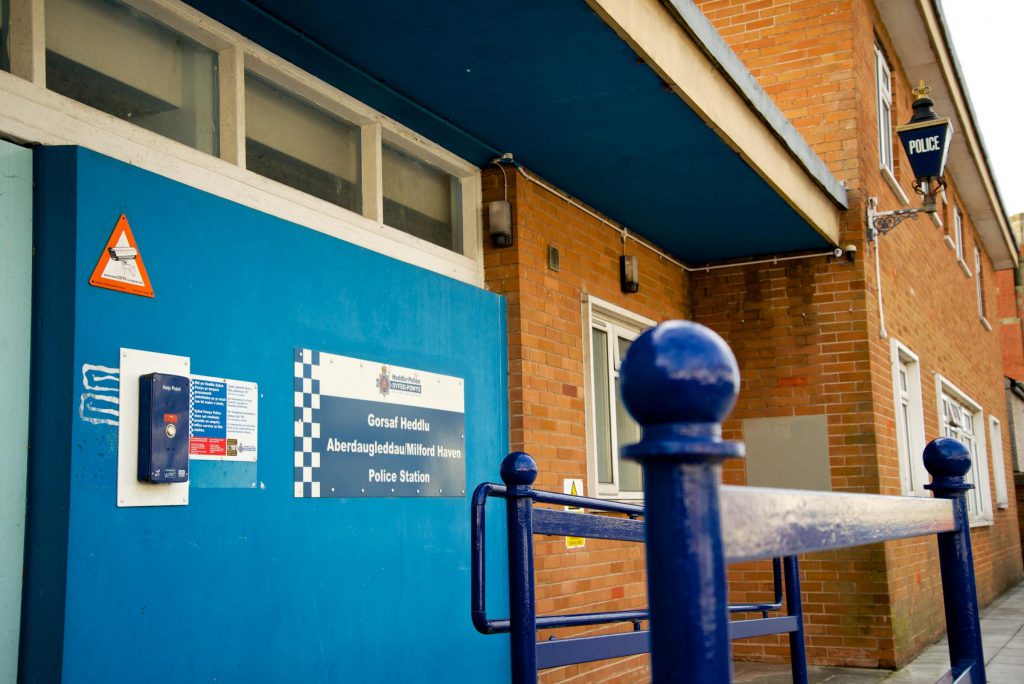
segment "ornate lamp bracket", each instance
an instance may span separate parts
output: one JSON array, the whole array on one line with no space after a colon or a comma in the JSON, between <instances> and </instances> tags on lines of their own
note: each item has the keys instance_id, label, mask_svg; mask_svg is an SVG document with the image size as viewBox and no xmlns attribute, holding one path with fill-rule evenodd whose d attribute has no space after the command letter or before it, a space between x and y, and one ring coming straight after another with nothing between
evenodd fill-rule
<instances>
[{"instance_id":1,"label":"ornate lamp bracket","mask_svg":"<svg viewBox=\"0 0 1024 684\"><path fill-rule=\"evenodd\" d=\"M885 235L906 219L917 220L919 215L926 212L925 208L904 209L881 212L876 211L877 197L869 197L867 209L868 241L874 241L880 234Z\"/></svg>"}]
</instances>

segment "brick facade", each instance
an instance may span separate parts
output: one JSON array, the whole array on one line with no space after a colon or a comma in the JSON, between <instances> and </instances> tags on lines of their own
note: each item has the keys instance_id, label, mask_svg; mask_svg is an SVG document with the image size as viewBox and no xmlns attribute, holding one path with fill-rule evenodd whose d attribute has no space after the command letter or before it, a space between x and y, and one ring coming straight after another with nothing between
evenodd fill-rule
<instances>
[{"instance_id":1,"label":"brick facade","mask_svg":"<svg viewBox=\"0 0 1024 684\"><path fill-rule=\"evenodd\" d=\"M824 403L828 419L833 489L900 494L890 342L882 336L873 247L865 249L863 220L866 197L879 197L879 209L900 208L902 199L879 170L875 81L875 45L877 40L893 71L893 124L909 120L912 88L872 3L862 0L794 3L766 0L757 2L698 2L702 9L838 178L845 181L851 198L844 239L859 246L858 276L851 279L858 291L835 302L822 301L808 317L838 309L846 301L851 326L861 334L843 354L848 364L841 376L847 394L836 397L820 364L802 368L815 390L798 410ZM938 202L942 228L925 219L907 221L879 241L883 308L887 335L910 348L920 359L925 439L938 436L940 429L935 374L945 376L1000 421L1003 454L1009 454L1010 444L1003 392L998 333L988 330L979 318L975 274L961 269L952 246L953 205L963 207L952 177L944 199ZM938 587L933 543L925 539L889 543L875 550L868 572L844 579L840 562L835 575L821 574L825 588L869 609L849 624L809 633L809 652L815 661L841 664L893 666L904 663L943 628L941 608L933 599ZM995 524L973 529L980 601L985 603L1022 576L1013 502L1007 510L994 509ZM764 406L751 407L742 396L738 412L791 410L792 398L771 395L781 390L781 377L768 377L758 390L768 396ZM997 315L995 277L989 257L981 250L986 318L993 324ZM896 144L894 176L914 203L908 163ZM974 272L973 257L977 236L965 211L963 251L967 270ZM816 338L796 338L810 343L803 363L814 361ZM1012 482L1009 458L1003 458L1007 479Z\"/></svg>"},{"instance_id":2,"label":"brick facade","mask_svg":"<svg viewBox=\"0 0 1024 684\"><path fill-rule=\"evenodd\" d=\"M996 273L996 282L998 293L998 322L1002 348L1005 375L1016 380L1024 380L1024 326L1022 326L1021 312L1024 305L1024 286L1018 285L1015 281L1016 274L1012 271L1002 271Z\"/></svg>"},{"instance_id":3,"label":"brick facade","mask_svg":"<svg viewBox=\"0 0 1024 684\"><path fill-rule=\"evenodd\" d=\"M530 452L540 465L536 488L561 492L564 478L587 479L584 344L589 344L584 316L585 297L595 297L650 319L690 318L686 275L677 267L631 240L624 244L620 234L506 166L507 196L513 208L514 245L504 249L485 248L486 287L507 297L509 347L510 449ZM607 611L642 607L647 603L642 546L588 539L584 548L567 550L562 539L536 538L537 614ZM543 681L648 681L648 658L637 657L553 670L543 675ZM625 252L638 255L643 284L638 294L624 295L619 287L619 256ZM483 176L483 202L505 198L503 173L491 168ZM559 271L548 267L548 246L560 250ZM592 635L629 626L581 630Z\"/></svg>"},{"instance_id":4,"label":"brick facade","mask_svg":"<svg viewBox=\"0 0 1024 684\"><path fill-rule=\"evenodd\" d=\"M750 0L697 0L700 7L837 178L846 183L850 199L840 244L857 246L855 262L827 257L689 272L647 249L506 167L509 199L513 205L515 246L485 250L487 287L508 297L511 449L531 452L541 467L537 487L561 492L563 477L588 480L584 350L589 341L583 301L592 296L655 321L679 317L696 320L720 332L736 352L743 380L739 402L725 428L727 438L742 439L743 419L825 415L832 490L896 495L901 492L890 340L894 338L919 356L925 440L941 434L935 375L944 376L983 408L991 496L995 496L988 416L999 419L1006 478L1012 487L1011 449L1003 389L999 329L988 330L979 317L973 253L977 238L969 215L964 215L964 253L970 275L959 265L951 245L952 205L963 206L953 177L938 212L942 227L927 218L905 222L875 245L866 242L865 202L877 196L880 210L902 207L900 195L879 172L875 95L875 44L877 38L893 70L893 124L910 119L911 87L872 4L863 0ZM944 629L934 541L923 538L808 556L801 559L809 657L813 663L892 668L908 661ZM644 605L643 549L590 540L584 549L566 550L562 540L537 541L539 614L622 609ZM973 528L979 597L983 604L1023 577L1016 502L1012 496L1007 509L993 508L994 524ZM647 681L647 658L633 658L547 672L545 681ZM769 594L767 564L738 565L730 569L730 601L760 601ZM784 638L768 637L736 643L737 657L777 661L789 658ZM641 292L628 296L619 291L618 258L624 251L640 256ZM996 273L982 248L984 300L989 323L998 328ZM504 197L503 173L493 168L484 173L484 202ZM897 148L894 178L915 204L907 160ZM745 483L742 461L726 466L726 482ZM560 271L548 269L547 246L561 250ZM875 277L876 249L880 263L881 283Z\"/></svg>"}]
</instances>

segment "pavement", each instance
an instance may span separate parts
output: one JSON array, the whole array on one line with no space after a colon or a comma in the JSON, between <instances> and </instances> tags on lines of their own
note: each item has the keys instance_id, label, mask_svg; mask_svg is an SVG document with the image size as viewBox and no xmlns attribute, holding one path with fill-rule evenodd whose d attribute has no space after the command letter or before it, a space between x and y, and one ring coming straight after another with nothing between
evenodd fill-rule
<instances>
[{"instance_id":1,"label":"pavement","mask_svg":"<svg viewBox=\"0 0 1024 684\"><path fill-rule=\"evenodd\" d=\"M988 684L1024 684L1024 582L1003 594L982 611L980 620ZM809 667L810 684L933 684L950 669L947 642L944 638L925 649L920 655L904 667L896 671L871 669L819 667ZM790 684L792 680L789 665L735 662L733 679L734 683Z\"/></svg>"}]
</instances>

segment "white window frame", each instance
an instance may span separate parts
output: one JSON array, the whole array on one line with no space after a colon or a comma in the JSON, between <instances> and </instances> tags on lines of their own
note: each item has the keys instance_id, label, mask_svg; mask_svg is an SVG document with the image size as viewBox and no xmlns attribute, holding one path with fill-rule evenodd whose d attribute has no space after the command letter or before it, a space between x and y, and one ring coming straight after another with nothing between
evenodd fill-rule
<instances>
[{"instance_id":1,"label":"white window frame","mask_svg":"<svg viewBox=\"0 0 1024 684\"><path fill-rule=\"evenodd\" d=\"M992 464L994 469L993 480L996 505L997 509L1005 509L1009 508L1008 484L1006 474L1006 465L1002 442L1001 422L994 416L989 416L989 437L992 454Z\"/></svg>"},{"instance_id":2,"label":"white window frame","mask_svg":"<svg viewBox=\"0 0 1024 684\"><path fill-rule=\"evenodd\" d=\"M482 205L479 168L272 53L183 3L172 0L118 0L164 25L217 52L221 157L213 156L97 110L45 88L45 51L44 0L11 0L11 73L0 72L0 134L20 143L50 145L78 145L223 198L478 287L483 287L483 248L479 220ZM244 73L247 69L291 94L361 127L362 212L358 214L245 169ZM420 159L458 178L462 186L462 253L456 253L383 224L380 141L387 138Z\"/></svg>"},{"instance_id":3,"label":"white window frame","mask_svg":"<svg viewBox=\"0 0 1024 684\"><path fill-rule=\"evenodd\" d=\"M984 413L981 405L940 374L936 374L936 386L938 425L939 435L947 436L947 425L944 408L944 398L948 397L952 401L971 413L973 419L975 452L972 456L972 466L966 477L967 481L975 485L975 489L966 493L971 527L994 524L989 474L988 453L985 442L987 433Z\"/></svg>"},{"instance_id":4,"label":"white window frame","mask_svg":"<svg viewBox=\"0 0 1024 684\"><path fill-rule=\"evenodd\" d=\"M925 441L921 379L919 358L907 347L891 337L891 357L894 407L901 490L902 495L927 497L931 494L923 487L929 480L923 461L923 453ZM907 387L904 392L900 378L901 367L906 369ZM906 411L902 410L906 404Z\"/></svg>"},{"instance_id":5,"label":"white window frame","mask_svg":"<svg viewBox=\"0 0 1024 684\"><path fill-rule=\"evenodd\" d=\"M619 454L612 454L612 483L599 483L599 476L596 429L596 406L595 385L592 375L592 342L594 325L603 323L615 326L608 332L612 347L609 357L609 392L614 393L614 379L618 371L617 336L614 332L619 330L634 339L647 328L657 325L655 321L592 296L586 295L583 304L584 390L586 415L587 467L587 495L598 498L643 501L643 491L620 491L618 474ZM621 398L613 396L610 409L611 429L611 443L613 450L616 444L615 405Z\"/></svg>"},{"instance_id":6,"label":"white window frame","mask_svg":"<svg viewBox=\"0 0 1024 684\"><path fill-rule=\"evenodd\" d=\"M958 264L967 276L971 277L971 271L964 258L964 241L963 218L962 212L958 204L953 204L954 214L954 243L956 256Z\"/></svg>"},{"instance_id":7,"label":"white window frame","mask_svg":"<svg viewBox=\"0 0 1024 684\"><path fill-rule=\"evenodd\" d=\"M894 172L894 157L892 133L892 108L891 69L881 48L876 42L875 47L877 117L879 153L879 170L887 171L891 177Z\"/></svg>"},{"instance_id":8,"label":"white window frame","mask_svg":"<svg viewBox=\"0 0 1024 684\"><path fill-rule=\"evenodd\" d=\"M974 251L975 274L979 320L988 331L992 331L992 327L987 319L984 295L983 268L981 252L979 247L975 244Z\"/></svg>"},{"instance_id":9,"label":"white window frame","mask_svg":"<svg viewBox=\"0 0 1024 684\"><path fill-rule=\"evenodd\" d=\"M1012 387L1008 386L1006 391L1007 401L1007 411L1010 429L1011 441L1011 453L1014 472L1024 472L1024 400L1017 396Z\"/></svg>"}]
</instances>

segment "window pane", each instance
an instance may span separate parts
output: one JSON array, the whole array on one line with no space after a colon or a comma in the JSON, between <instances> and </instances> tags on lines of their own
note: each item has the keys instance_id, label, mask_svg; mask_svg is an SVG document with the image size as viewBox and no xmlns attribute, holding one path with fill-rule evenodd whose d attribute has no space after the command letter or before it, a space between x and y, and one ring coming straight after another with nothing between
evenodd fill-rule
<instances>
[{"instance_id":1,"label":"window pane","mask_svg":"<svg viewBox=\"0 0 1024 684\"><path fill-rule=\"evenodd\" d=\"M45 0L46 82L49 89L122 119L210 154L218 154L217 61L214 52L122 5L104 0Z\"/></svg>"},{"instance_id":2,"label":"window pane","mask_svg":"<svg viewBox=\"0 0 1024 684\"><path fill-rule=\"evenodd\" d=\"M245 82L246 166L249 170L357 213L362 208L359 175L360 135L358 127L301 100L247 72Z\"/></svg>"},{"instance_id":3,"label":"window pane","mask_svg":"<svg viewBox=\"0 0 1024 684\"><path fill-rule=\"evenodd\" d=\"M632 340L619 336L618 339L618 344L619 362L621 363L625 358L629 348L632 344Z\"/></svg>"},{"instance_id":4,"label":"window pane","mask_svg":"<svg viewBox=\"0 0 1024 684\"><path fill-rule=\"evenodd\" d=\"M879 157L880 165L889 171L893 171L893 156L891 130L891 73L885 57L877 45L875 49L876 65L876 89L878 125Z\"/></svg>"},{"instance_id":5,"label":"window pane","mask_svg":"<svg viewBox=\"0 0 1024 684\"><path fill-rule=\"evenodd\" d=\"M0 0L0 70L6 71L10 71L9 52L9 0Z\"/></svg>"},{"instance_id":6,"label":"window pane","mask_svg":"<svg viewBox=\"0 0 1024 684\"><path fill-rule=\"evenodd\" d=\"M963 239L962 220L961 213L958 207L955 207L954 214L955 241L956 253L958 260L963 261Z\"/></svg>"},{"instance_id":7,"label":"window pane","mask_svg":"<svg viewBox=\"0 0 1024 684\"><path fill-rule=\"evenodd\" d=\"M977 294L979 315L984 319L986 315L984 296L984 291L983 274L981 256L979 248L976 246L974 251L975 261L975 269L977 288Z\"/></svg>"},{"instance_id":8,"label":"window pane","mask_svg":"<svg viewBox=\"0 0 1024 684\"><path fill-rule=\"evenodd\" d=\"M1001 508L1007 507L1009 503L1006 473L1006 464L1004 459L1002 443L1002 435L999 422L994 418L990 418L989 427L992 450L992 458L996 503Z\"/></svg>"},{"instance_id":9,"label":"window pane","mask_svg":"<svg viewBox=\"0 0 1024 684\"><path fill-rule=\"evenodd\" d=\"M903 451L902 457L907 465L907 479L911 491L915 489L914 474L914 469L911 465L913 456L911 453L912 445L910 430L910 424L909 405L905 402L901 402L902 436L902 444L898 444L898 449Z\"/></svg>"},{"instance_id":10,"label":"window pane","mask_svg":"<svg viewBox=\"0 0 1024 684\"><path fill-rule=\"evenodd\" d=\"M592 374L594 390L595 443L598 468L598 479L600 483L609 484L613 482L610 410L610 400L608 376L608 337L606 332L594 327L592 342Z\"/></svg>"},{"instance_id":11,"label":"window pane","mask_svg":"<svg viewBox=\"0 0 1024 684\"><path fill-rule=\"evenodd\" d=\"M461 253L463 248L462 241L461 210L462 205L461 182L451 175L413 157L402 150L385 143L382 150L382 168L385 224L442 247Z\"/></svg>"},{"instance_id":12,"label":"window pane","mask_svg":"<svg viewBox=\"0 0 1024 684\"><path fill-rule=\"evenodd\" d=\"M629 459L623 459L619 455L623 446L637 443L640 438L640 427L631 417L625 407L621 397L619 377L615 377L616 415L616 431L617 443L616 456L619 460L619 490L634 492L643 490L642 477L642 470L639 462Z\"/></svg>"}]
</instances>

